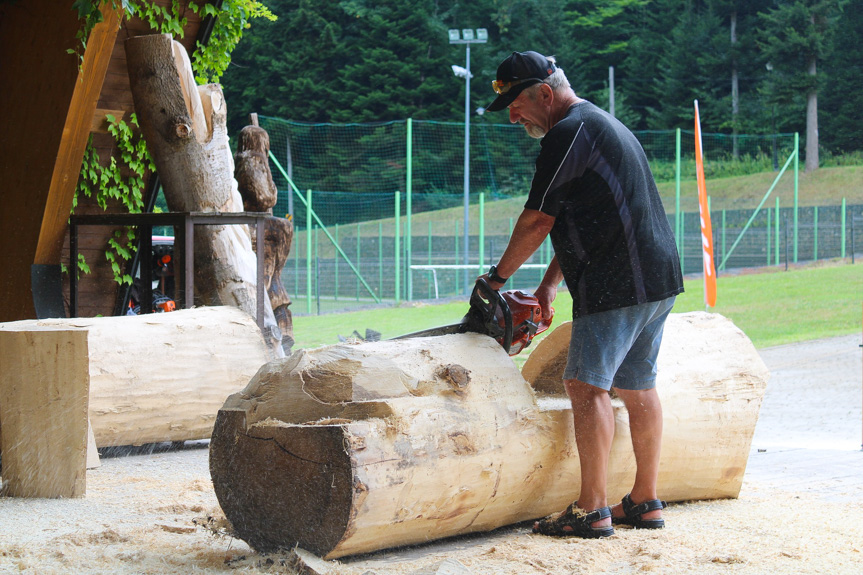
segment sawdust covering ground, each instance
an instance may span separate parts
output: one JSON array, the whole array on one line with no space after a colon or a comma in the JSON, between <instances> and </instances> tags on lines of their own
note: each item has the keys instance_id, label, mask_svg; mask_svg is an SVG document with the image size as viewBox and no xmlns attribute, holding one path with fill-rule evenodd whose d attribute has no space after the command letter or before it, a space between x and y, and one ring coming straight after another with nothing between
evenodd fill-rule
<instances>
[{"instance_id":1,"label":"sawdust covering ground","mask_svg":"<svg viewBox=\"0 0 863 575\"><path fill-rule=\"evenodd\" d=\"M860 335L821 342L819 368L808 376L800 369L801 347L762 354L772 373L740 499L674 504L666 510L667 530L655 532L618 528L616 536L605 540L555 539L532 535L528 523L485 533L325 563L331 574L369 575L455 573L473 574L690 573L861 573L863 555L863 455L859 452L860 424ZM87 473L87 498L72 500L38 500L0 498L0 573L68 574L87 573L183 574L192 573L292 573L286 556L261 556L240 540L218 535L218 521L204 527L208 517L222 517L209 479L206 444L189 444L182 450L102 459L102 466ZM822 402L817 414L808 408L805 419L788 412L796 389L831 395L833 403ZM830 349L854 349L838 360ZM846 370L833 376L824 370L832 367ZM821 430L830 428L829 438Z\"/></svg>"}]
</instances>

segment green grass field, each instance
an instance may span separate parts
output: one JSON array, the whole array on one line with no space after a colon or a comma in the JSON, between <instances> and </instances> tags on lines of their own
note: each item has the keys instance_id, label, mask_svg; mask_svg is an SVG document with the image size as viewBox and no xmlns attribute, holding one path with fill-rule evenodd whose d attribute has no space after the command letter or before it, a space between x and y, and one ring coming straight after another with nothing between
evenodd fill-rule
<instances>
[{"instance_id":1,"label":"green grass field","mask_svg":"<svg viewBox=\"0 0 863 575\"><path fill-rule=\"evenodd\" d=\"M760 348L807 340L860 332L863 315L863 261L851 266L850 259L794 268L786 272L783 268L765 268L736 274L720 275L717 285L717 307L709 310L729 318L750 337L756 347ZM339 335L348 336L355 330L361 334L368 328L380 332L384 339L436 326L457 322L467 311L466 299L433 305L408 302L399 306L316 316L294 316L294 333L297 348L311 348L337 343ZM702 278L698 277L685 281L686 292L678 298L673 312L704 311ZM557 324L571 318L571 300L566 292L561 292L555 304Z\"/></svg>"}]
</instances>

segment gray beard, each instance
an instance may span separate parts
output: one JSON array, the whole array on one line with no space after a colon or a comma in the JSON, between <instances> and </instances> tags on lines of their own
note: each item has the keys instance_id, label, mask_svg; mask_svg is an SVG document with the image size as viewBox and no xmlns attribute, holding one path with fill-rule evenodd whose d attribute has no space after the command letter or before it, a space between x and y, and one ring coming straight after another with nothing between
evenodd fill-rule
<instances>
[{"instance_id":1,"label":"gray beard","mask_svg":"<svg viewBox=\"0 0 863 575\"><path fill-rule=\"evenodd\" d=\"M540 139L544 137L546 133L542 128L540 128L534 124L525 125L525 129L530 137L536 139Z\"/></svg>"}]
</instances>

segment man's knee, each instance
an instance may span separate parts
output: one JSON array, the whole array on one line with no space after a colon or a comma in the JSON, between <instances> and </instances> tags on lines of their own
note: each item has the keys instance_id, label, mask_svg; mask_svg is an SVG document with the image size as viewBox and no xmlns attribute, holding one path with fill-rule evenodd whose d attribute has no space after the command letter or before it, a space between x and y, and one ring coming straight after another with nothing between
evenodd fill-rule
<instances>
[{"instance_id":1,"label":"man's knee","mask_svg":"<svg viewBox=\"0 0 863 575\"><path fill-rule=\"evenodd\" d=\"M661 403L657 392L655 388L643 390L627 390L614 388L615 393L620 397L629 413L646 413L657 412L661 413Z\"/></svg>"},{"instance_id":2,"label":"man's knee","mask_svg":"<svg viewBox=\"0 0 863 575\"><path fill-rule=\"evenodd\" d=\"M571 400L586 403L590 402L602 395L607 395L608 391L577 379L565 379L563 383L568 396Z\"/></svg>"}]
</instances>

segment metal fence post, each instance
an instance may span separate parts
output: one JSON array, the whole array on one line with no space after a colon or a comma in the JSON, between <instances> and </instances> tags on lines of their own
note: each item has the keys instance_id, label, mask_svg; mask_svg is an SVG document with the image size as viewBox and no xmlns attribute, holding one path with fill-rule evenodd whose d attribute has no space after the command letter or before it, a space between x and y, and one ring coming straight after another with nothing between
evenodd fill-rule
<instances>
[{"instance_id":1,"label":"metal fence post","mask_svg":"<svg viewBox=\"0 0 863 575\"><path fill-rule=\"evenodd\" d=\"M306 197L306 274L307 313L311 315L312 311L312 242L313 241L312 234L313 225L312 222L312 190L307 188Z\"/></svg>"},{"instance_id":2,"label":"metal fence post","mask_svg":"<svg viewBox=\"0 0 863 575\"><path fill-rule=\"evenodd\" d=\"M454 236L455 244L454 248L455 260L454 264L458 264L459 254L459 222L454 220L455 228ZM460 293L458 291L460 283L460 270L456 268L455 273L455 286L456 293Z\"/></svg>"},{"instance_id":3,"label":"metal fence post","mask_svg":"<svg viewBox=\"0 0 863 575\"><path fill-rule=\"evenodd\" d=\"M406 269L407 301L413 301L412 262L412 118L408 118L406 129L407 134L406 149L406 254Z\"/></svg>"},{"instance_id":4,"label":"metal fence post","mask_svg":"<svg viewBox=\"0 0 863 575\"><path fill-rule=\"evenodd\" d=\"M383 235L382 231L383 223L379 221L378 230L378 258L379 280L378 294L381 299L384 291L383 284Z\"/></svg>"},{"instance_id":5,"label":"metal fence post","mask_svg":"<svg viewBox=\"0 0 863 575\"><path fill-rule=\"evenodd\" d=\"M334 253L334 300L337 301L339 293L339 260L338 253ZM339 225L337 222L334 226L334 234L337 244L339 241Z\"/></svg>"},{"instance_id":6,"label":"metal fence post","mask_svg":"<svg viewBox=\"0 0 863 575\"><path fill-rule=\"evenodd\" d=\"M360 228L362 222L357 222L356 229L356 240L357 244L356 248L357 268L359 270L361 263L361 235ZM356 300L359 301L360 291L360 283L357 277L356 284Z\"/></svg>"},{"instance_id":7,"label":"metal fence post","mask_svg":"<svg viewBox=\"0 0 863 575\"><path fill-rule=\"evenodd\" d=\"M400 191L395 191L395 218L394 241L394 270L395 274L394 295L395 304L400 302L400 248L401 250L400 241Z\"/></svg>"},{"instance_id":8,"label":"metal fence post","mask_svg":"<svg viewBox=\"0 0 863 575\"><path fill-rule=\"evenodd\" d=\"M780 260L779 252L780 246L780 241L779 237L780 231L780 199L777 195L776 199L775 218L775 250L774 248L775 255L774 257L776 266L779 266Z\"/></svg>"},{"instance_id":9,"label":"metal fence post","mask_svg":"<svg viewBox=\"0 0 863 575\"><path fill-rule=\"evenodd\" d=\"M683 219L680 209L681 189L681 128L676 128L676 140L675 157L676 157L675 170L675 235L677 247L682 260L682 233L683 227L682 223Z\"/></svg>"},{"instance_id":10,"label":"metal fence post","mask_svg":"<svg viewBox=\"0 0 863 575\"><path fill-rule=\"evenodd\" d=\"M846 198L843 196L841 206L841 237L840 246L841 258L845 259L846 251Z\"/></svg>"},{"instance_id":11,"label":"metal fence post","mask_svg":"<svg viewBox=\"0 0 863 575\"><path fill-rule=\"evenodd\" d=\"M724 271L725 269L726 242L726 211L724 208L722 211L722 220L721 245L722 257L721 264L719 268Z\"/></svg>"},{"instance_id":12,"label":"metal fence post","mask_svg":"<svg viewBox=\"0 0 863 575\"><path fill-rule=\"evenodd\" d=\"M794 205L793 212L794 232L793 245L793 260L796 264L798 260L798 247L799 229L798 222L799 198L798 194L799 190L799 132L795 132L794 145Z\"/></svg>"}]
</instances>

